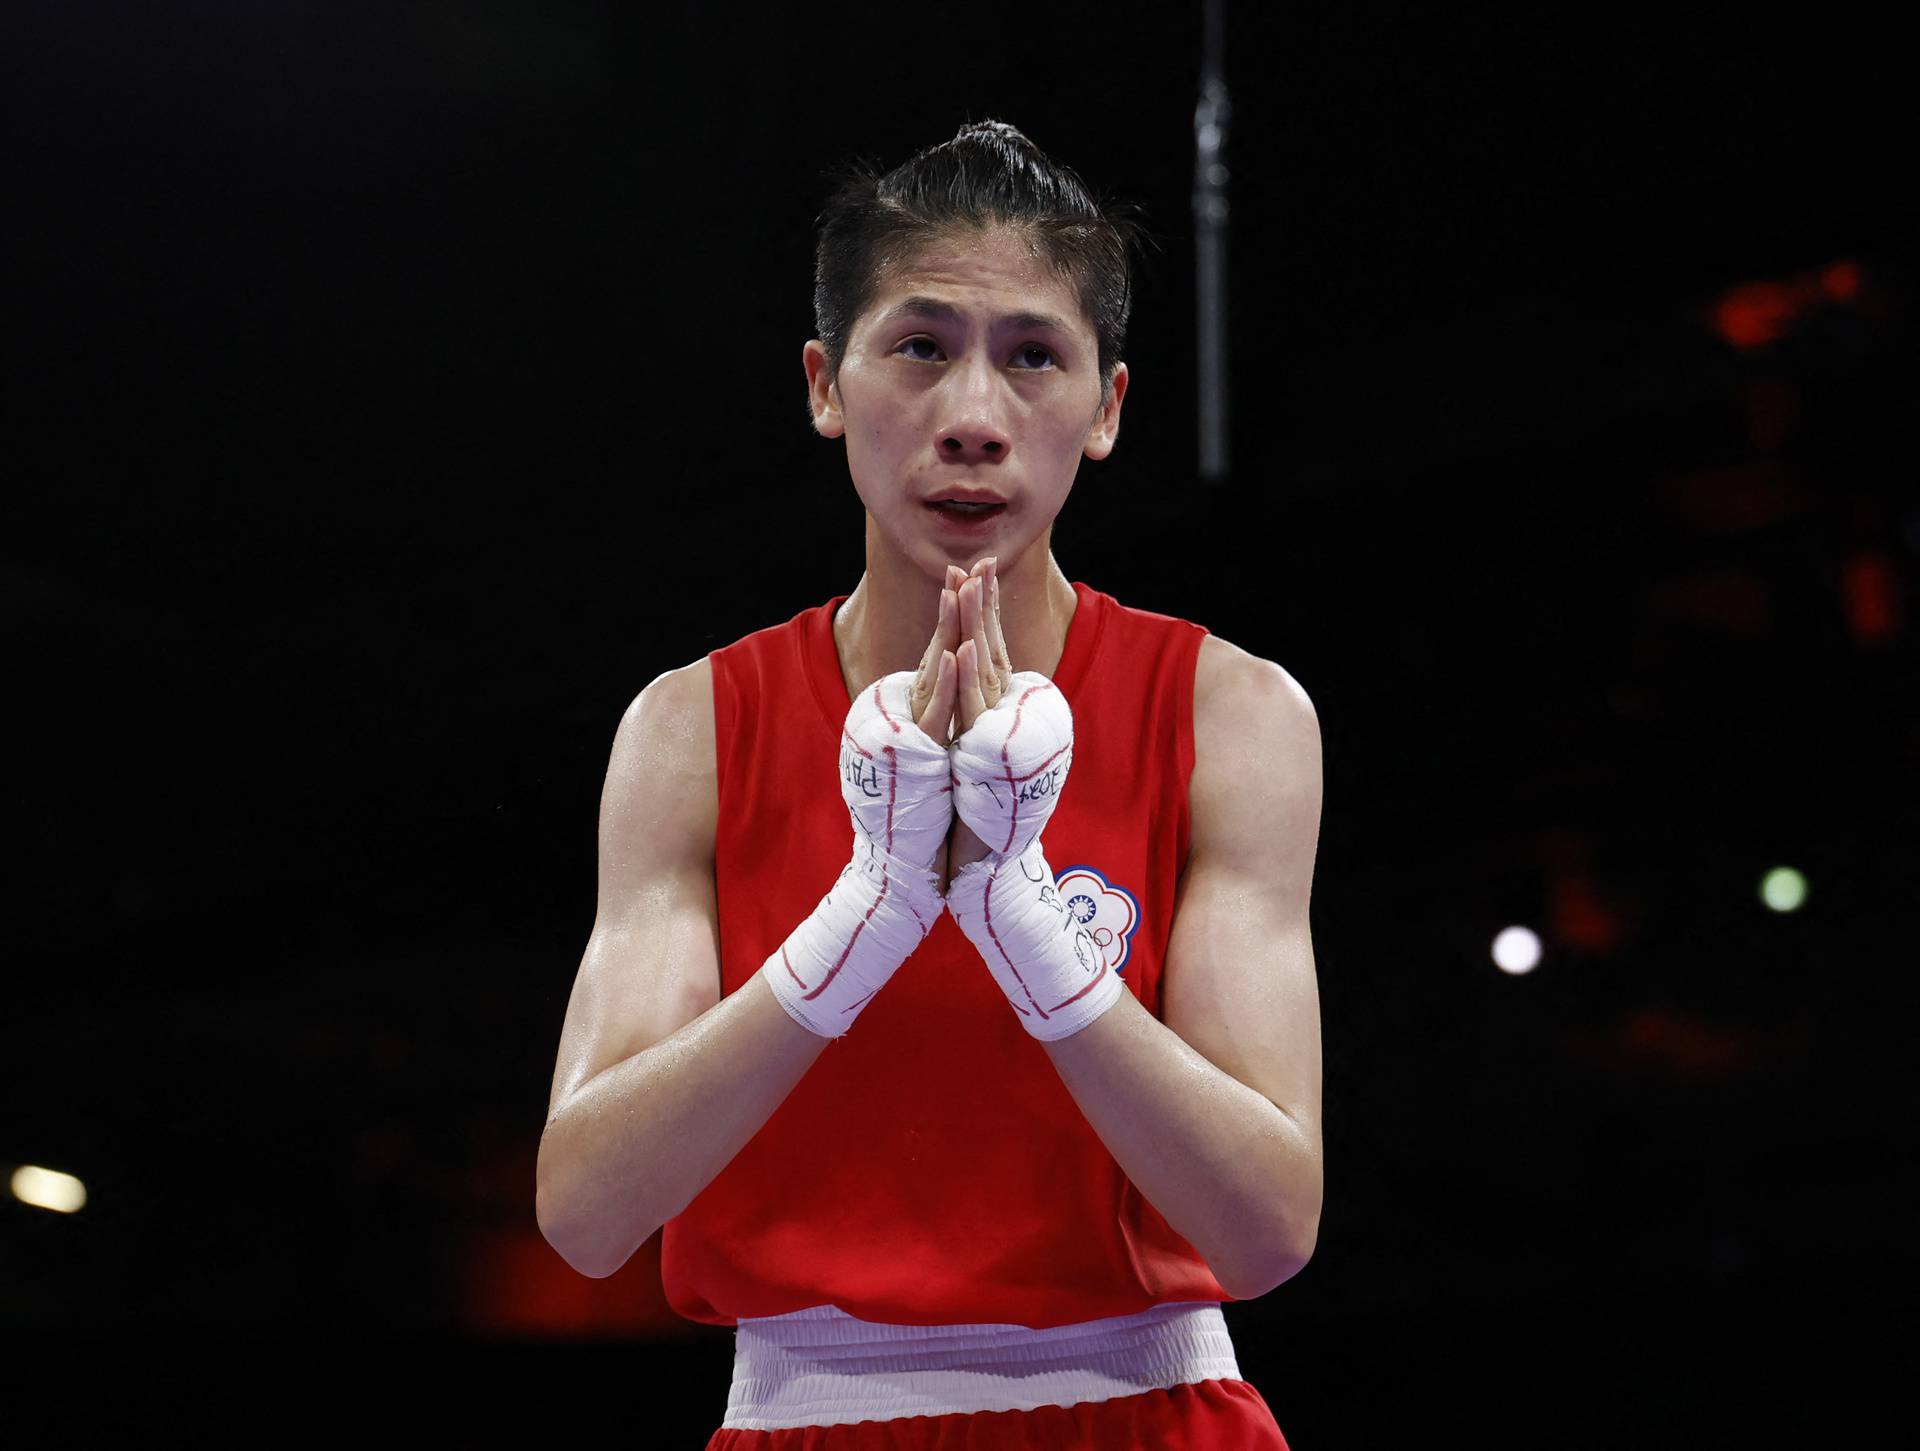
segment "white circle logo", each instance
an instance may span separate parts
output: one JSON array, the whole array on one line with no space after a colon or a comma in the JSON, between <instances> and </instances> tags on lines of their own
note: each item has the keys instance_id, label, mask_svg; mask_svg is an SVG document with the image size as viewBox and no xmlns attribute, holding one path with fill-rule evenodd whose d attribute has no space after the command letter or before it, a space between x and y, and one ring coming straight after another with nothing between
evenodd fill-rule
<instances>
[{"instance_id":1,"label":"white circle logo","mask_svg":"<svg viewBox=\"0 0 1920 1451\"><path fill-rule=\"evenodd\" d=\"M1130 955L1131 940L1140 923L1141 915L1137 898L1125 888L1112 883L1096 868L1079 864L1056 874L1056 885L1074 919L1089 933L1094 944L1114 971L1123 972Z\"/></svg>"}]
</instances>

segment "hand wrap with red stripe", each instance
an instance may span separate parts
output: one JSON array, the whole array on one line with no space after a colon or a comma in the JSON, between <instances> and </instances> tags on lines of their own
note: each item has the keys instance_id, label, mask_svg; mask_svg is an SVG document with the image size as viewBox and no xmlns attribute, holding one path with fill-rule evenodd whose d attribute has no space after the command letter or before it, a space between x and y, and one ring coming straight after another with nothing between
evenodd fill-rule
<instances>
[{"instance_id":1,"label":"hand wrap with red stripe","mask_svg":"<svg viewBox=\"0 0 1920 1451\"><path fill-rule=\"evenodd\" d=\"M1073 724L1069 703L1048 678L1033 672L1015 672L1012 689L952 745L954 810L989 849L989 856L962 869L949 884L947 906L996 979L1027 1032L1040 1040L1053 1041L1081 1030L1112 1006L1125 988L1090 935L1061 899L1039 838L1064 787L1072 758Z\"/></svg>"},{"instance_id":2,"label":"hand wrap with red stripe","mask_svg":"<svg viewBox=\"0 0 1920 1451\"><path fill-rule=\"evenodd\" d=\"M842 1037L863 1008L931 930L943 907L933 862L951 827L952 797L948 751L913 722L907 698L916 673L905 671L883 677L854 700L843 726L839 756L841 787L854 829L853 857L817 907L769 958L762 971L782 1006L803 1026L822 1037Z\"/></svg>"}]
</instances>

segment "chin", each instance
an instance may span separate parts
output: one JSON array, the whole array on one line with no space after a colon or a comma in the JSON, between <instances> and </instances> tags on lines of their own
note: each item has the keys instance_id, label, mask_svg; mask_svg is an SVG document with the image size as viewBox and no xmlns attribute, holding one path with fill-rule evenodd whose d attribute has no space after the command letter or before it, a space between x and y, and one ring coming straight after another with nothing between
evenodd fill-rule
<instances>
[{"instance_id":1,"label":"chin","mask_svg":"<svg viewBox=\"0 0 1920 1451\"><path fill-rule=\"evenodd\" d=\"M1031 541L1020 539L989 539L981 541L931 541L922 570L944 585L946 566L952 564L969 573L977 560L990 556L997 558L999 572L1003 575L1014 568L1030 546Z\"/></svg>"},{"instance_id":2,"label":"chin","mask_svg":"<svg viewBox=\"0 0 1920 1451\"><path fill-rule=\"evenodd\" d=\"M991 554L997 558L1003 575L1017 564L1036 541L1024 533L1000 530L978 540L957 536L943 537L937 526L916 514L883 517L868 509L869 528L890 553L908 562L916 571L938 585L944 585L949 564L968 572L976 561Z\"/></svg>"}]
</instances>

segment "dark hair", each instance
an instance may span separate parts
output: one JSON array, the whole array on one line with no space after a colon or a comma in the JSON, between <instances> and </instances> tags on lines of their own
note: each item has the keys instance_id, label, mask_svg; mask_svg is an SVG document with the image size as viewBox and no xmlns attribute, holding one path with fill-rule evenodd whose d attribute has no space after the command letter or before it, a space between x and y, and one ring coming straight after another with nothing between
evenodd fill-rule
<instances>
[{"instance_id":1,"label":"dark hair","mask_svg":"<svg viewBox=\"0 0 1920 1451\"><path fill-rule=\"evenodd\" d=\"M1097 337L1100 376L1105 390L1121 357L1132 300L1130 254L1145 236L1131 204L1103 205L1072 170L1048 158L1031 140L1009 123L989 119L964 125L952 140L926 148L883 176L872 162L858 161L838 172L839 184L818 218L814 299L816 328L826 352L830 377L838 374L852 324L872 299L883 269L918 244L956 228L1004 225L1026 232L1045 261L1074 288Z\"/></svg>"}]
</instances>

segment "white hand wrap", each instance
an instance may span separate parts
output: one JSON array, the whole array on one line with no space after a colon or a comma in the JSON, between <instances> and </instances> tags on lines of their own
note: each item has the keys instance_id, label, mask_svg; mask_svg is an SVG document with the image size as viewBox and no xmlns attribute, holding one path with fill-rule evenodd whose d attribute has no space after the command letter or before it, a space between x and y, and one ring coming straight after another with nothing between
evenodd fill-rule
<instances>
[{"instance_id":1,"label":"white hand wrap","mask_svg":"<svg viewBox=\"0 0 1920 1451\"><path fill-rule=\"evenodd\" d=\"M1012 688L953 743L951 753L955 811L993 853L1018 858L1035 839L1054 809L1072 760L1073 716L1063 694L1042 674L1022 671L1012 675Z\"/></svg>"},{"instance_id":2,"label":"white hand wrap","mask_svg":"<svg viewBox=\"0 0 1920 1451\"><path fill-rule=\"evenodd\" d=\"M963 868L950 882L946 905L997 980L1029 1035L1049 1042L1079 1031L1111 1008L1125 989L1084 925L1079 923L1059 895L1039 839L1063 788L1072 756L1072 715L1065 698L1045 676L1018 671L1012 689L952 746L955 811L991 850L987 858Z\"/></svg>"},{"instance_id":3,"label":"white hand wrap","mask_svg":"<svg viewBox=\"0 0 1920 1451\"><path fill-rule=\"evenodd\" d=\"M854 829L853 857L816 908L768 959L763 970L770 988L794 1020L822 1037L843 1037L855 1018L931 930L943 906L932 864L951 827L952 805L949 753L913 722L907 701L915 672L897 672L874 683L852 703L839 743L841 787Z\"/></svg>"}]
</instances>

